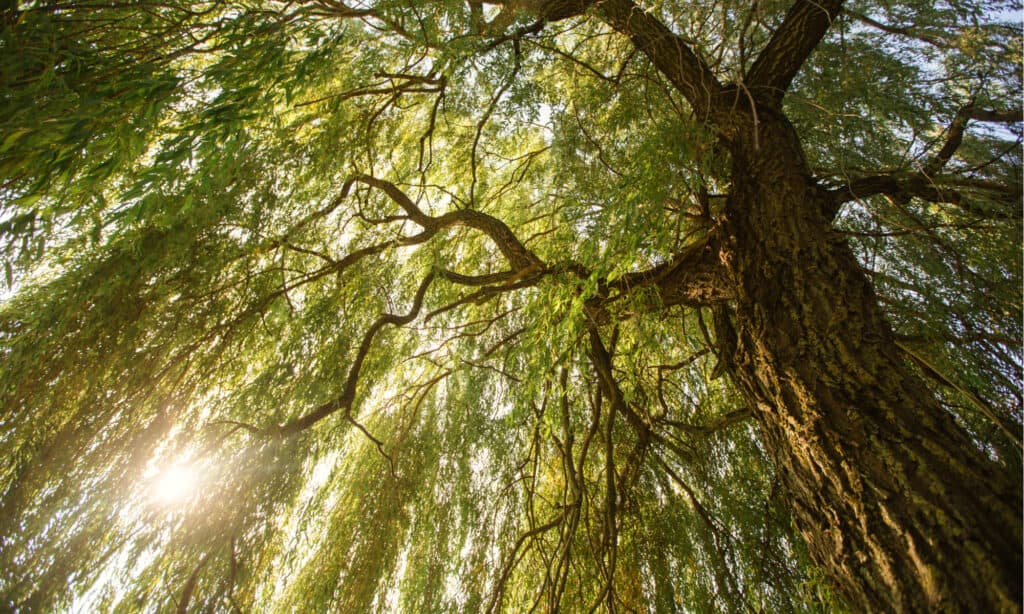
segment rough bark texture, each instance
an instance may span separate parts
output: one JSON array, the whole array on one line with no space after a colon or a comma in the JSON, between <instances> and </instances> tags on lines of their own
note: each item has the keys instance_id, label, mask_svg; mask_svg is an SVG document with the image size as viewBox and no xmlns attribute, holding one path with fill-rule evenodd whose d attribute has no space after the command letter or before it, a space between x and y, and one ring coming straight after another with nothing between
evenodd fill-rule
<instances>
[{"instance_id":1,"label":"rough bark texture","mask_svg":"<svg viewBox=\"0 0 1024 614\"><path fill-rule=\"evenodd\" d=\"M815 559L857 611L1020 612L1021 586L1021 483L984 455L903 361L869 282L845 242L830 230L826 193L813 182L794 129L782 115L766 106L737 123L726 139L733 156L733 187L722 223L721 257L736 287L735 318L737 345L730 367L735 381L751 402L765 442L778 467L796 523Z\"/></svg>"}]
</instances>

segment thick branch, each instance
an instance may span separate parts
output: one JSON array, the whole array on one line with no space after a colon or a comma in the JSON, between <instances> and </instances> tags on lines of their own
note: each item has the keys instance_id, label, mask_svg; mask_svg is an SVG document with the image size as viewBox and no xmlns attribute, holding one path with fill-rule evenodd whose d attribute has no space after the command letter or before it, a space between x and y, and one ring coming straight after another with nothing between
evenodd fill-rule
<instances>
[{"instance_id":1,"label":"thick branch","mask_svg":"<svg viewBox=\"0 0 1024 614\"><path fill-rule=\"evenodd\" d=\"M311 3L327 13L334 17L346 18L377 17L379 13L374 9L356 9L349 6L339 0L321 0Z\"/></svg>"},{"instance_id":2,"label":"thick branch","mask_svg":"<svg viewBox=\"0 0 1024 614\"><path fill-rule=\"evenodd\" d=\"M749 88L767 96L769 100L779 103L794 77L824 36L841 9L842 0L797 0L791 7L780 26L755 61L744 81Z\"/></svg>"},{"instance_id":3,"label":"thick branch","mask_svg":"<svg viewBox=\"0 0 1024 614\"><path fill-rule=\"evenodd\" d=\"M967 178L941 177L929 177L921 173L899 175L895 174L871 176L855 179L846 185L829 191L831 209L827 214L834 215L845 202L883 194L898 202L905 202L914 197L937 203L947 203L955 205L970 213L989 218L1004 219L1020 219L1019 203L1021 196L1020 186L1004 185L986 181ZM977 207L965 196L973 192L995 201L1009 205L1005 212Z\"/></svg>"},{"instance_id":4,"label":"thick branch","mask_svg":"<svg viewBox=\"0 0 1024 614\"><path fill-rule=\"evenodd\" d=\"M958 111L954 117L947 131L947 136L942 148L933 158L926 163L923 169L923 173L928 176L932 176L940 172L950 160L962 143L965 130L971 114L973 105L969 104Z\"/></svg>"},{"instance_id":5,"label":"thick branch","mask_svg":"<svg viewBox=\"0 0 1024 614\"><path fill-rule=\"evenodd\" d=\"M703 59L699 57L685 40L673 32L650 13L637 6L632 0L604 0L596 5L599 14L611 27L630 38L636 46L648 56L653 64L684 96L701 119L710 119L715 110L712 103L723 88Z\"/></svg>"},{"instance_id":6,"label":"thick branch","mask_svg":"<svg viewBox=\"0 0 1024 614\"><path fill-rule=\"evenodd\" d=\"M971 106L969 113L970 119L978 121L996 123L1017 123L1024 122L1024 108L1019 108L1014 110L980 109Z\"/></svg>"},{"instance_id":7,"label":"thick branch","mask_svg":"<svg viewBox=\"0 0 1024 614\"><path fill-rule=\"evenodd\" d=\"M911 197L918 197L933 202L945 202L957 204L961 201L961 195L958 191L940 188L921 174L911 175L886 175L870 176L856 179L844 186L829 191L836 211L842 203L853 200L866 198L880 194L885 194L897 200L905 201Z\"/></svg>"},{"instance_id":8,"label":"thick branch","mask_svg":"<svg viewBox=\"0 0 1024 614\"><path fill-rule=\"evenodd\" d=\"M724 268L718 258L713 242L709 238L682 251L671 260L647 270L625 275L610 286L617 289L623 294L642 287L656 287L662 305L667 306L675 305L702 306L728 301L733 298L732 288Z\"/></svg>"}]
</instances>

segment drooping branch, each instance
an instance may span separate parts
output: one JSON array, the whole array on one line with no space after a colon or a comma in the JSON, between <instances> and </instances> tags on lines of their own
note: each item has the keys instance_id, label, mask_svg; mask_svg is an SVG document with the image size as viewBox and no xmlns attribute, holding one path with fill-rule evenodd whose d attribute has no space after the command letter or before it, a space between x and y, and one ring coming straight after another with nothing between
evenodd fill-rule
<instances>
[{"instance_id":1,"label":"drooping branch","mask_svg":"<svg viewBox=\"0 0 1024 614\"><path fill-rule=\"evenodd\" d=\"M728 530L722 524L707 508L700 500L694 491L661 455L655 454L655 459L665 472L680 488L686 495L693 508L708 529L712 539L713 549L716 556L714 560L714 573L719 584L724 588L736 593L737 591L736 581L728 563L727 551L731 545L731 537Z\"/></svg>"},{"instance_id":2,"label":"drooping branch","mask_svg":"<svg viewBox=\"0 0 1024 614\"><path fill-rule=\"evenodd\" d=\"M1021 110L1001 110L977 108L972 101L959 109L951 121L941 148L915 173L877 175L858 178L830 192L834 214L843 203L883 193L898 202L905 202L914 197L930 201L964 206L965 191L982 193L992 198L1010 205L1006 218L1020 217L1018 204L1021 196L1020 186L1006 185L968 177L944 176L940 174L960 148L969 120L996 123L1017 123L1024 120Z\"/></svg>"},{"instance_id":3,"label":"drooping branch","mask_svg":"<svg viewBox=\"0 0 1024 614\"><path fill-rule=\"evenodd\" d=\"M921 41L939 48L948 48L950 45L946 35L927 32L917 28L892 25L880 22L864 14L848 9L844 9L844 13L865 24L887 33L912 38Z\"/></svg>"},{"instance_id":4,"label":"drooping branch","mask_svg":"<svg viewBox=\"0 0 1024 614\"><path fill-rule=\"evenodd\" d=\"M614 376L612 357L602 339L595 323L589 321L588 326L590 344L589 357L598 377L602 392L612 405L611 412L623 415L630 426L637 434L640 441L649 441L651 437L651 428L628 404L623 393Z\"/></svg>"},{"instance_id":5,"label":"drooping branch","mask_svg":"<svg viewBox=\"0 0 1024 614\"><path fill-rule=\"evenodd\" d=\"M488 613L493 612L501 603L510 574L521 558L520 549L529 541L559 526L565 521L566 515L564 508L562 513L546 523L530 529L519 536L514 545L502 568L502 571L496 582L489 604L486 610Z\"/></svg>"},{"instance_id":6,"label":"drooping branch","mask_svg":"<svg viewBox=\"0 0 1024 614\"><path fill-rule=\"evenodd\" d=\"M201 573L210 558L209 552L203 556L187 579L183 587L176 610L176 614L187 614L189 606Z\"/></svg>"},{"instance_id":7,"label":"drooping branch","mask_svg":"<svg viewBox=\"0 0 1024 614\"><path fill-rule=\"evenodd\" d=\"M415 295L412 306L406 315L384 314L374 322L365 334L351 366L342 391L337 397L321 405L306 415L292 420L277 428L275 435L288 436L304 430L336 412L342 409L348 417L352 409L361 370L375 337L385 325L401 326L410 322L417 317L422 307L424 297L434 278L434 274L430 273L422 281Z\"/></svg>"},{"instance_id":8,"label":"drooping branch","mask_svg":"<svg viewBox=\"0 0 1024 614\"><path fill-rule=\"evenodd\" d=\"M614 612L615 586L614 582L617 559L618 527L617 509L616 472L614 454L614 439L613 435L615 408L617 401L613 400L613 408L605 423L604 459L605 483L604 512L601 550L607 562L602 571L605 576L605 583L589 611L594 611L606 595L608 612ZM610 357L601 343L599 334L592 327L591 332L592 345L595 337L605 355L594 362L596 368L598 360L603 362L606 357L610 377ZM608 381L602 374L602 382L606 385L605 392L616 392L621 402L621 392L611 378L611 387L607 387Z\"/></svg>"},{"instance_id":9,"label":"drooping branch","mask_svg":"<svg viewBox=\"0 0 1024 614\"><path fill-rule=\"evenodd\" d=\"M691 424L669 419L660 419L659 422L673 427L681 431L694 438L701 438L744 422L752 418L753 414L749 408L743 408L723 414L706 424L702 425Z\"/></svg>"},{"instance_id":10,"label":"drooping branch","mask_svg":"<svg viewBox=\"0 0 1024 614\"><path fill-rule=\"evenodd\" d=\"M492 97L477 124L473 141L470 151L470 170L471 180L469 190L469 198L470 206L476 206L476 189L478 182L478 150L481 137L484 129L501 99L518 78L521 68L521 49L518 39L513 39L513 65L507 78Z\"/></svg>"},{"instance_id":11,"label":"drooping branch","mask_svg":"<svg viewBox=\"0 0 1024 614\"><path fill-rule=\"evenodd\" d=\"M491 274L473 275L465 275L445 269L443 269L437 272L443 278L455 284L467 286L487 286L494 284L508 281L516 275L516 271L505 271Z\"/></svg>"},{"instance_id":12,"label":"drooping branch","mask_svg":"<svg viewBox=\"0 0 1024 614\"><path fill-rule=\"evenodd\" d=\"M328 101L339 102L357 97L384 96L398 96L411 93L428 93L443 94L447 80L443 77L417 75L379 74L374 76L386 79L382 82L316 98L296 104L296 108L308 106Z\"/></svg>"},{"instance_id":13,"label":"drooping branch","mask_svg":"<svg viewBox=\"0 0 1024 614\"><path fill-rule=\"evenodd\" d=\"M920 368L923 373L941 384L957 391L987 418L1000 429L1017 448L1022 448L1019 426L1005 418L977 393L958 381L955 377L946 374L937 366L927 359L924 354L915 350L908 344L900 340L896 340L896 344L907 357Z\"/></svg>"},{"instance_id":14,"label":"drooping branch","mask_svg":"<svg viewBox=\"0 0 1024 614\"><path fill-rule=\"evenodd\" d=\"M756 59L745 77L745 84L753 92L777 104L781 102L783 95L797 73L825 35L841 8L842 0L797 0L790 8L779 27Z\"/></svg>"},{"instance_id":15,"label":"drooping branch","mask_svg":"<svg viewBox=\"0 0 1024 614\"><path fill-rule=\"evenodd\" d=\"M463 305L471 303L481 304L503 293L536 285L539 277L531 275L522 279L514 280L504 284L488 286L484 287L443 306L436 309L427 314L424 320L428 321L443 313L445 313Z\"/></svg>"}]
</instances>

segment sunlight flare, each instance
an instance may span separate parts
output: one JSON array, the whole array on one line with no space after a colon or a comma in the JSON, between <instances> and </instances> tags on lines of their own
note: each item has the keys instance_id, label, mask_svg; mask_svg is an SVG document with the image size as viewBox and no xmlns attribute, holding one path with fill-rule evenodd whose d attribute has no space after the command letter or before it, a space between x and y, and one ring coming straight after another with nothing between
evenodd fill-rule
<instances>
[{"instance_id":1,"label":"sunlight flare","mask_svg":"<svg viewBox=\"0 0 1024 614\"><path fill-rule=\"evenodd\" d=\"M194 468L187 465L176 465L168 468L155 476L152 488L153 499L159 503L168 504L178 503L184 501L195 491L198 481L198 477Z\"/></svg>"}]
</instances>

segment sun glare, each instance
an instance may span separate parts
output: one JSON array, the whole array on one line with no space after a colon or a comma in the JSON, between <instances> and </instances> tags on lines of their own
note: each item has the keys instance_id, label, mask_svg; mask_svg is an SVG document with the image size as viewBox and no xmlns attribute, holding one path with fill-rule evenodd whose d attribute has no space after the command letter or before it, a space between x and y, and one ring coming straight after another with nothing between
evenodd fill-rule
<instances>
[{"instance_id":1,"label":"sun glare","mask_svg":"<svg viewBox=\"0 0 1024 614\"><path fill-rule=\"evenodd\" d=\"M165 504L177 503L186 499L195 490L197 479L195 472L191 467L178 465L170 467L156 476L153 485L153 495L155 500Z\"/></svg>"}]
</instances>

